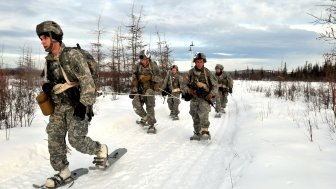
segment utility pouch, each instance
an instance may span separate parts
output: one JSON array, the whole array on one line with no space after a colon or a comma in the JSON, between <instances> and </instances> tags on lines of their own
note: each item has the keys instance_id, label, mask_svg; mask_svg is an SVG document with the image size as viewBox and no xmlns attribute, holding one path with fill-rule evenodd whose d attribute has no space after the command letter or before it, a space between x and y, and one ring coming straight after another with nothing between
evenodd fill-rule
<instances>
[{"instance_id":1,"label":"utility pouch","mask_svg":"<svg viewBox=\"0 0 336 189\"><path fill-rule=\"evenodd\" d=\"M47 116L52 114L54 110L54 105L52 101L49 96L42 91L36 98L36 99L41 110L43 114L43 115Z\"/></svg>"}]
</instances>

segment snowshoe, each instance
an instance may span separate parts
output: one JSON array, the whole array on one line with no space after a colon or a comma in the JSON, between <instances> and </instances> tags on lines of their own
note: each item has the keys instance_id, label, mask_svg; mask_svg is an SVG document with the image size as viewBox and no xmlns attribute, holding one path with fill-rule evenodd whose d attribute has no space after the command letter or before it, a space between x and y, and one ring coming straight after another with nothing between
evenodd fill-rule
<instances>
[{"instance_id":1,"label":"snowshoe","mask_svg":"<svg viewBox=\"0 0 336 189\"><path fill-rule=\"evenodd\" d=\"M141 118L141 120L137 120L136 123L141 126L144 127L144 126L148 126L147 119L147 117L143 117L145 118Z\"/></svg>"},{"instance_id":2,"label":"snowshoe","mask_svg":"<svg viewBox=\"0 0 336 189\"><path fill-rule=\"evenodd\" d=\"M173 115L172 118L172 120L179 120L179 119L178 115Z\"/></svg>"},{"instance_id":3,"label":"snowshoe","mask_svg":"<svg viewBox=\"0 0 336 189\"><path fill-rule=\"evenodd\" d=\"M70 177L67 178L62 181L57 181L57 184L52 182L55 182L53 181L54 179L59 180L63 180L59 178L61 173L59 173L57 177L55 174L55 176L50 178L51 183L46 183L41 185L35 184L33 184L34 189L35 188L44 189L53 188L57 188L63 186L69 185L68 188L70 188L74 183L77 178L83 175L88 174L89 170L86 168L78 168L78 169L71 171L71 173ZM48 186L52 186L53 187L48 187ZM49 185L50 184L52 185Z\"/></svg>"},{"instance_id":4,"label":"snowshoe","mask_svg":"<svg viewBox=\"0 0 336 189\"><path fill-rule=\"evenodd\" d=\"M195 132L194 130L194 135L190 137L190 140L196 140L200 141L201 140L201 136L199 132Z\"/></svg>"},{"instance_id":5,"label":"snowshoe","mask_svg":"<svg viewBox=\"0 0 336 189\"><path fill-rule=\"evenodd\" d=\"M221 114L220 113L216 113L215 116L215 118L221 118Z\"/></svg>"},{"instance_id":6,"label":"snowshoe","mask_svg":"<svg viewBox=\"0 0 336 189\"><path fill-rule=\"evenodd\" d=\"M44 186L48 188L56 188L64 185L74 180L72 179L71 174L71 173L68 167L67 167L61 171L57 174L56 174L52 177L48 178Z\"/></svg>"},{"instance_id":7,"label":"snowshoe","mask_svg":"<svg viewBox=\"0 0 336 189\"><path fill-rule=\"evenodd\" d=\"M148 130L147 131L148 134L156 134L156 128L153 126L149 126Z\"/></svg>"},{"instance_id":8,"label":"snowshoe","mask_svg":"<svg viewBox=\"0 0 336 189\"><path fill-rule=\"evenodd\" d=\"M108 155L107 159L107 163L105 167L103 168L98 168L95 166L96 167L90 166L89 169L92 170L98 170L105 171L110 167L127 152L127 149L125 148L119 148L115 150Z\"/></svg>"}]
</instances>

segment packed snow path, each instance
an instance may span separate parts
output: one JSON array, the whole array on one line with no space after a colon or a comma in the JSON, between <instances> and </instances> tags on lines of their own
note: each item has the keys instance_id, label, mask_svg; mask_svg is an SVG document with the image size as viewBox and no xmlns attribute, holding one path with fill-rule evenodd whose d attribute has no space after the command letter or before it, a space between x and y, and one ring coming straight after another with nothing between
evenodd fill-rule
<instances>
[{"instance_id":1,"label":"packed snow path","mask_svg":"<svg viewBox=\"0 0 336 189\"><path fill-rule=\"evenodd\" d=\"M71 188L107 188L130 188L134 189L145 188L165 188L169 189L184 188L200 189L207 188L237 188L241 189L292 188L312 189L317 188L331 189L335 186L336 164L335 136L330 134L322 125L319 130L315 131L315 143L308 141L306 130L303 125L299 126L294 122L304 122L304 117L299 114L304 105L297 103L290 103L279 99L265 98L263 94L248 92L249 83L237 81L234 88L234 94L230 95L226 114L219 118L214 118L215 112L213 108L210 114L210 130L212 137L212 141L189 141L193 131L191 116L189 114L189 102L182 101L180 108L180 120L174 121L170 119L167 104L161 97L156 96L156 117L158 122L156 135L146 134L146 129L135 124L135 120L139 119L131 107L131 100L126 96L118 96L116 100L111 100L111 96L100 97L95 108L95 116L89 129L89 136L109 145L111 151L119 147L124 147L128 149L127 153L107 171L93 171L77 180ZM55 174L49 164L45 128L48 118L42 116L38 109L38 114L31 128L16 128L11 130L10 141L5 141L4 131L1 131L0 189L31 188L33 183L42 184L46 178ZM81 154L69 146L70 150L68 157L71 169L90 166L94 156Z\"/></svg>"}]
</instances>

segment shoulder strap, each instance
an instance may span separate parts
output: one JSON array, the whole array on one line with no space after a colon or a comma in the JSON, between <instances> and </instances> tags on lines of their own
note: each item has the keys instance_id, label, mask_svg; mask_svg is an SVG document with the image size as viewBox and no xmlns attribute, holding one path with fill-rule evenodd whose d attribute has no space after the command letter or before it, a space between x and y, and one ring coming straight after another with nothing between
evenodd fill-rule
<instances>
[{"instance_id":1,"label":"shoulder strap","mask_svg":"<svg viewBox=\"0 0 336 189\"><path fill-rule=\"evenodd\" d=\"M203 71L204 71L204 74L207 86L210 87L209 85L207 71L208 71L205 67Z\"/></svg>"},{"instance_id":2,"label":"shoulder strap","mask_svg":"<svg viewBox=\"0 0 336 189\"><path fill-rule=\"evenodd\" d=\"M60 63L60 67L64 78L68 84L71 83L68 78L61 64Z\"/></svg>"}]
</instances>

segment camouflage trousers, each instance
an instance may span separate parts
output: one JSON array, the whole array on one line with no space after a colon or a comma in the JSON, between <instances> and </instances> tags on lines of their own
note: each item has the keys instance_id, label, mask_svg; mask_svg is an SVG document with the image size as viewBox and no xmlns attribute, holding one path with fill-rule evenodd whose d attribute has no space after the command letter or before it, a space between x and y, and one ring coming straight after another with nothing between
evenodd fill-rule
<instances>
[{"instance_id":1,"label":"camouflage trousers","mask_svg":"<svg viewBox=\"0 0 336 189\"><path fill-rule=\"evenodd\" d=\"M167 102L168 104L169 109L172 115L178 115L180 113L179 109L179 105L181 102L179 98L180 98L180 94L179 93L177 94L173 94L172 96L168 96Z\"/></svg>"},{"instance_id":2,"label":"camouflage trousers","mask_svg":"<svg viewBox=\"0 0 336 189\"><path fill-rule=\"evenodd\" d=\"M228 92L223 92L219 91L216 96L215 101L216 99L216 112L221 112L219 111L223 108L226 108L226 105L228 101L227 96L228 96Z\"/></svg>"},{"instance_id":3,"label":"camouflage trousers","mask_svg":"<svg viewBox=\"0 0 336 189\"><path fill-rule=\"evenodd\" d=\"M136 114L140 116L140 117L144 117L147 116L147 121L149 125L153 125L156 123L154 107L155 107L155 94L153 90L152 89L148 89L145 94L146 95L135 95L135 96L132 101L133 108ZM146 105L146 112L144 109L143 105Z\"/></svg>"},{"instance_id":4,"label":"camouflage trousers","mask_svg":"<svg viewBox=\"0 0 336 189\"><path fill-rule=\"evenodd\" d=\"M66 138L67 133L68 135L68 140L71 146L77 150L82 153L93 155L96 154L100 147L100 143L91 139L91 138L86 136L88 132L88 122L86 119L82 121L80 118L73 116L74 108L69 105L56 105L54 110L54 114L50 115L49 122L47 126L46 131L48 135L48 146L50 157L50 161L51 165L55 171L60 171L69 165L66 154L67 153Z\"/></svg>"},{"instance_id":5,"label":"camouflage trousers","mask_svg":"<svg viewBox=\"0 0 336 189\"><path fill-rule=\"evenodd\" d=\"M193 97L190 102L190 109L189 114L192 116L193 122L194 131L199 132L201 128L207 128L210 126L209 117L209 113L211 110L209 103L202 98L197 97Z\"/></svg>"}]
</instances>

